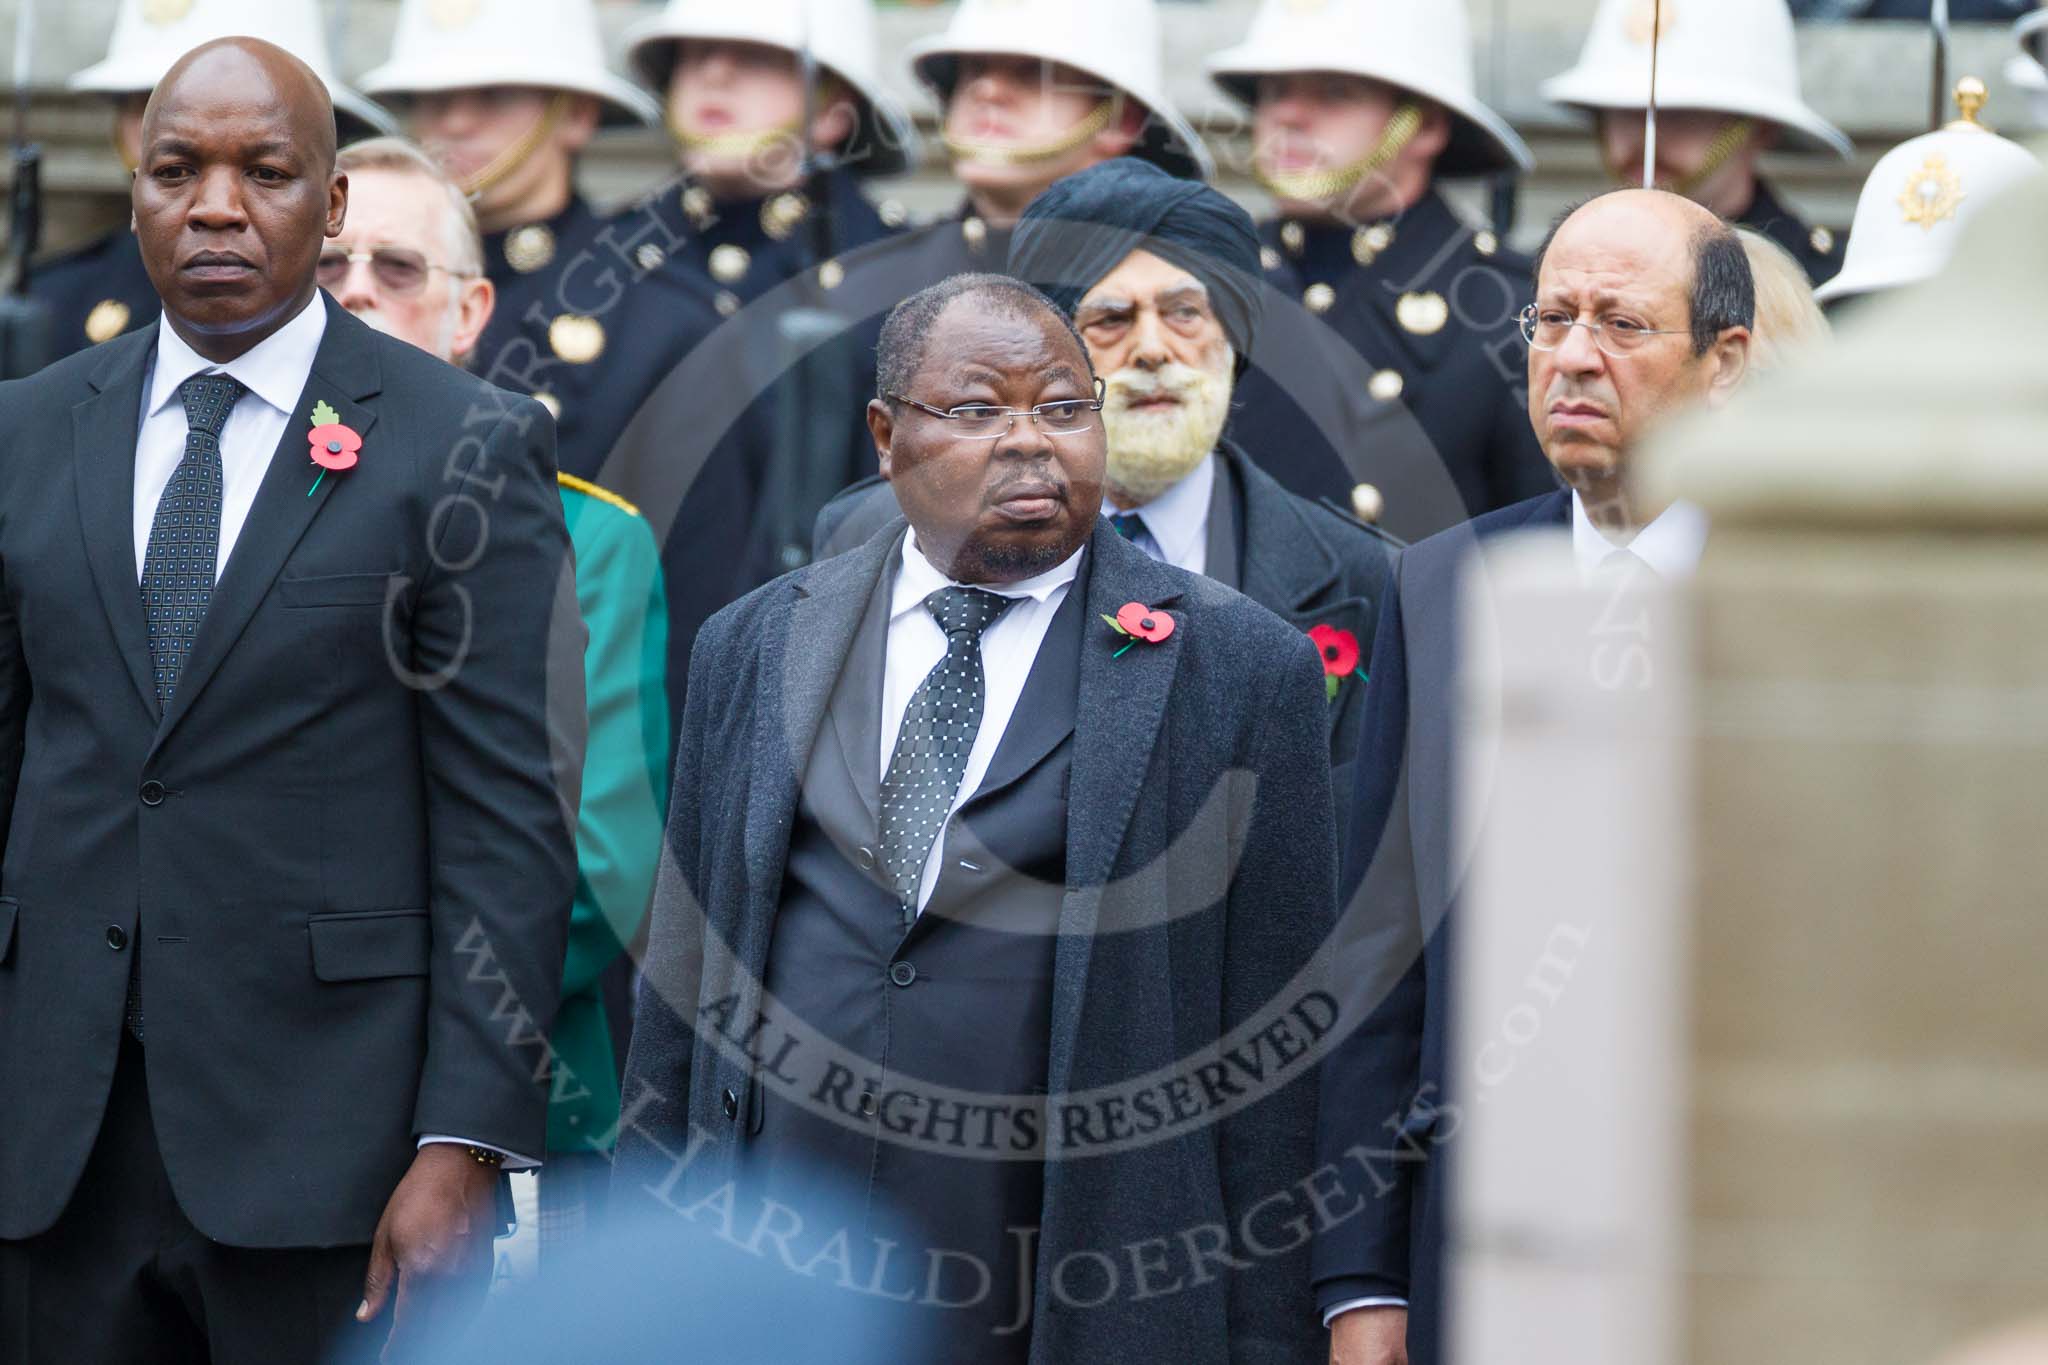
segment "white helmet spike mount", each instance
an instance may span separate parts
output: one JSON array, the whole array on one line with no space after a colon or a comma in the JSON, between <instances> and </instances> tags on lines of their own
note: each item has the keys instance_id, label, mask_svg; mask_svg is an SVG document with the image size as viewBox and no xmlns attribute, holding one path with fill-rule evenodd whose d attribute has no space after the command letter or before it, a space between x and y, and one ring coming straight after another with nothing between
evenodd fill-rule
<instances>
[{"instance_id":1,"label":"white helmet spike mount","mask_svg":"<svg viewBox=\"0 0 2048 1365\"><path fill-rule=\"evenodd\" d=\"M654 102L635 86L605 67L601 33L592 0L402 0L389 61L362 76L365 89L376 95L406 96L466 89L525 87L590 96L599 102L605 124L623 126L654 124L659 114Z\"/></svg>"},{"instance_id":2,"label":"white helmet spike mount","mask_svg":"<svg viewBox=\"0 0 2048 1365\"><path fill-rule=\"evenodd\" d=\"M1849 138L1804 102L1800 87L1794 25L1786 0L1602 0L1576 67L1543 83L1542 94L1554 102L1586 110L1640 111L1649 108L1654 37L1658 109L1711 111L1774 125L1784 133L1784 151L1851 156Z\"/></svg>"},{"instance_id":3,"label":"white helmet spike mount","mask_svg":"<svg viewBox=\"0 0 2048 1365\"><path fill-rule=\"evenodd\" d=\"M1479 175L1533 167L1531 152L1506 121L1478 99L1466 0L1318 0L1265 0L1241 44L1211 56L1205 65L1214 83L1247 106L1254 102L1260 76L1330 71L1377 81L1443 106L1452 119L1451 140L1435 164L1439 175Z\"/></svg>"},{"instance_id":4,"label":"white helmet spike mount","mask_svg":"<svg viewBox=\"0 0 2048 1365\"><path fill-rule=\"evenodd\" d=\"M359 130L383 133L398 131L391 114L339 80L332 64L315 0L121 0L105 59L73 75L66 84L73 90L119 96L148 94L181 56L201 45L224 37L247 36L270 42L303 60L326 85L338 116L353 121Z\"/></svg>"},{"instance_id":5,"label":"white helmet spike mount","mask_svg":"<svg viewBox=\"0 0 2048 1365\"><path fill-rule=\"evenodd\" d=\"M1163 68L1163 40L1156 0L961 0L944 32L915 42L909 53L918 78L945 100L953 90L961 57L982 55L1015 57L1065 65L1119 92L1147 112L1144 133L1133 153L1179 176L1207 180L1214 165L1201 138L1168 100Z\"/></svg>"},{"instance_id":6,"label":"white helmet spike mount","mask_svg":"<svg viewBox=\"0 0 2048 1365\"><path fill-rule=\"evenodd\" d=\"M820 72L830 74L851 88L860 105L860 122L852 140L848 169L865 176L900 174L918 162L918 141L909 115L881 82L875 17L871 0L670 0L660 14L640 22L627 32L628 60L639 77L664 100L680 44L689 40L752 43L803 55L807 50Z\"/></svg>"}]
</instances>

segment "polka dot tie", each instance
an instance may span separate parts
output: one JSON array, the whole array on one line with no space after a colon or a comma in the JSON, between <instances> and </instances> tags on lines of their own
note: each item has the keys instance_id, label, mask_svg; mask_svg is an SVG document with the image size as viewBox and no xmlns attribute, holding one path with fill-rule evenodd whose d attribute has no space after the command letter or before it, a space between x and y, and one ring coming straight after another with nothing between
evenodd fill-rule
<instances>
[{"instance_id":1,"label":"polka dot tie","mask_svg":"<svg viewBox=\"0 0 2048 1365\"><path fill-rule=\"evenodd\" d=\"M935 838L949 817L984 713L985 681L980 644L982 634L1015 600L973 588L949 587L930 594L924 604L946 635L947 652L918 687L907 705L891 760L880 790L880 868L908 912L914 911L926 860Z\"/></svg>"},{"instance_id":2,"label":"polka dot tie","mask_svg":"<svg viewBox=\"0 0 2048 1365\"><path fill-rule=\"evenodd\" d=\"M220 436L229 414L245 389L239 381L222 374L201 374L188 379L179 390L189 422L184 455L159 499L147 544L142 585L156 696L161 707L168 708L215 584L224 481Z\"/></svg>"}]
</instances>

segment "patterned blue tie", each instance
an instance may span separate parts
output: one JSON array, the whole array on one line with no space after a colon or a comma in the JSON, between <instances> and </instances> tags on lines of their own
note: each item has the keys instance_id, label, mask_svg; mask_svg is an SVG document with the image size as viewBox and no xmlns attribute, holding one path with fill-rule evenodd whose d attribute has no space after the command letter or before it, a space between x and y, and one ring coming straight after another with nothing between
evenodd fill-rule
<instances>
[{"instance_id":1,"label":"patterned blue tie","mask_svg":"<svg viewBox=\"0 0 2048 1365\"><path fill-rule=\"evenodd\" d=\"M232 408L246 389L238 380L222 374L201 374L188 379L179 389L189 423L184 455L165 488L156 509L148 541L141 584L159 708L168 709L215 584L224 481L220 436Z\"/></svg>"},{"instance_id":2,"label":"patterned blue tie","mask_svg":"<svg viewBox=\"0 0 2048 1365\"><path fill-rule=\"evenodd\" d=\"M1139 537L1148 534L1148 529L1141 515L1136 513L1113 513L1108 518L1113 529L1126 540L1137 542Z\"/></svg>"},{"instance_id":3,"label":"patterned blue tie","mask_svg":"<svg viewBox=\"0 0 2048 1365\"><path fill-rule=\"evenodd\" d=\"M909 918L914 916L924 865L936 836L949 816L980 727L985 699L985 679L980 645L982 633L1016 600L973 588L947 587L931 594L924 603L946 635L947 653L923 680L908 702L888 769L880 790L880 864Z\"/></svg>"}]
</instances>

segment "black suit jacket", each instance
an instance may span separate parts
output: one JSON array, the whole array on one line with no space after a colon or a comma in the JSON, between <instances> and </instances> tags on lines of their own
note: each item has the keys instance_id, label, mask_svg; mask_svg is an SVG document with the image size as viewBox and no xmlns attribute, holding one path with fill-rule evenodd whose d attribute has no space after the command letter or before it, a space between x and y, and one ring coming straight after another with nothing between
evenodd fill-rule
<instances>
[{"instance_id":1,"label":"black suit jacket","mask_svg":"<svg viewBox=\"0 0 2048 1365\"><path fill-rule=\"evenodd\" d=\"M154 326L0 388L0 894L0 1223L0 1237L25 1238L50 1226L65 1206L96 1135L115 1062L131 959L139 952L153 1121L173 1191L195 1227L220 1242L259 1247L365 1244L421 1133L446 1133L537 1156L545 1135L544 1039L554 1009L575 872L573 821L582 746L582 634L545 413L363 325L322 295L328 323L309 378L222 575L168 711L156 706L132 534L133 475L141 396L157 338ZM358 466L315 480L306 437L317 400L363 437Z\"/></svg>"},{"instance_id":2,"label":"black suit jacket","mask_svg":"<svg viewBox=\"0 0 2048 1365\"><path fill-rule=\"evenodd\" d=\"M1211 513L1207 575L1239 591L1305 633L1322 624L1351 633L1361 648L1356 675L1341 680L1328 712L1333 785L1340 813L1348 805L1350 764L1358 746L1376 611L1389 579L1397 541L1332 509L1292 494L1232 441L1218 447L1218 475ZM827 558L859 546L901 512L891 488L878 476L869 476L833 500L819 514L813 536L813 558Z\"/></svg>"},{"instance_id":3,"label":"black suit jacket","mask_svg":"<svg viewBox=\"0 0 2048 1365\"><path fill-rule=\"evenodd\" d=\"M1154 1359L1203 1363L1313 1360L1320 1352L1303 1245L1286 1235L1287 1190L1308 1174L1314 1127L1305 1053L1278 1064L1271 1043L1236 1038L1243 1062L1273 1068L1256 1084L1217 1057L1216 1040L1295 1006L1320 980L1310 962L1329 928L1334 888L1327 764L1301 761L1326 743L1322 670L1304 637L1233 591L1156 562L1100 522L1091 534L1048 1041L1051 1150L1045 1164L1031 1361L1045 1365ZM733 1179L762 1066L691 1027L707 1005L744 1022L756 1014L803 775L872 592L903 532L898 520L854 553L815 563L749 595L708 622L694 653L664 860L631 1056L614 1188L686 1205ZM1260 1101L1162 1126L1158 1112L1135 1146L1110 1152L1100 1106L1083 1108L1095 1144L1070 1135L1058 1106L1091 1090L1189 1070L1207 1061L1234 1087L1268 1087ZM1051 1268L1077 1253L1142 1243L1166 1256L1184 1283L1179 1292L1120 1296L1091 1310L1051 1292ZM1178 626L1164 643L1132 647L1099 619L1133 600L1172 613ZM1190 1267L1181 1229L1216 1228L1243 1268ZM1236 1236L1248 1217L1267 1254L1249 1253ZM1143 1117L1122 1109L1126 1133Z\"/></svg>"},{"instance_id":4,"label":"black suit jacket","mask_svg":"<svg viewBox=\"0 0 2048 1365\"><path fill-rule=\"evenodd\" d=\"M1364 1205L1358 1215L1320 1230L1313 1253L1319 1306L1367 1296L1396 1296L1410 1300L1409 1352L1414 1365L1435 1365L1445 1205L1442 1146L1455 1132L1455 1106L1446 1098L1450 968L1449 918L1469 858L1452 825L1460 575L1476 543L1506 531L1569 524L1571 494L1563 490L1514 505L1403 550L1381 613L1349 825L1343 840L1344 919L1336 953L1346 1029L1355 1028L1325 1061L1318 1142L1320 1158L1343 1171Z\"/></svg>"}]
</instances>

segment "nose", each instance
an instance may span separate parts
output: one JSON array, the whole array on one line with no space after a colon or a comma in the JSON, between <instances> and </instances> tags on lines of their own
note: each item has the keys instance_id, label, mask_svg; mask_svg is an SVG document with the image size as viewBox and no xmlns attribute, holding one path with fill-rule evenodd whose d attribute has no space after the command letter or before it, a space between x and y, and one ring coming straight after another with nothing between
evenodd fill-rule
<instances>
[{"instance_id":1,"label":"nose","mask_svg":"<svg viewBox=\"0 0 2048 1365\"><path fill-rule=\"evenodd\" d=\"M343 308L353 313L381 307L382 302L369 261L351 261L343 278L329 290Z\"/></svg>"},{"instance_id":2,"label":"nose","mask_svg":"<svg viewBox=\"0 0 2048 1365\"><path fill-rule=\"evenodd\" d=\"M1641 118L1625 112L1607 114L1600 120L1598 132L1602 153L1609 170L1618 174L1631 168L1633 162L1638 169L1644 148L1645 135Z\"/></svg>"},{"instance_id":3,"label":"nose","mask_svg":"<svg viewBox=\"0 0 2048 1365\"><path fill-rule=\"evenodd\" d=\"M1143 370L1154 371L1171 362L1173 358L1160 317L1156 310L1146 308L1138 311L1129 340L1129 365Z\"/></svg>"},{"instance_id":4,"label":"nose","mask_svg":"<svg viewBox=\"0 0 2048 1365\"><path fill-rule=\"evenodd\" d=\"M1013 419L1009 431L994 442L993 458L1005 459L1040 460L1048 458L1052 455L1052 440L1029 415L1020 415Z\"/></svg>"},{"instance_id":5,"label":"nose","mask_svg":"<svg viewBox=\"0 0 2048 1365\"><path fill-rule=\"evenodd\" d=\"M1605 369L1607 357L1597 344L1595 333L1589 327L1577 326L1570 329L1565 338L1553 354L1556 366L1563 373L1576 376L1596 373Z\"/></svg>"},{"instance_id":6,"label":"nose","mask_svg":"<svg viewBox=\"0 0 2048 1365\"><path fill-rule=\"evenodd\" d=\"M213 231L237 231L247 226L247 216L242 197L242 181L239 169L232 167L215 167L202 172L197 193L193 198L188 220L192 225Z\"/></svg>"},{"instance_id":7,"label":"nose","mask_svg":"<svg viewBox=\"0 0 2048 1365\"><path fill-rule=\"evenodd\" d=\"M992 62L984 62L969 70L960 89L978 102L1003 104L1011 102L1017 94L1019 82L1009 68Z\"/></svg>"}]
</instances>

